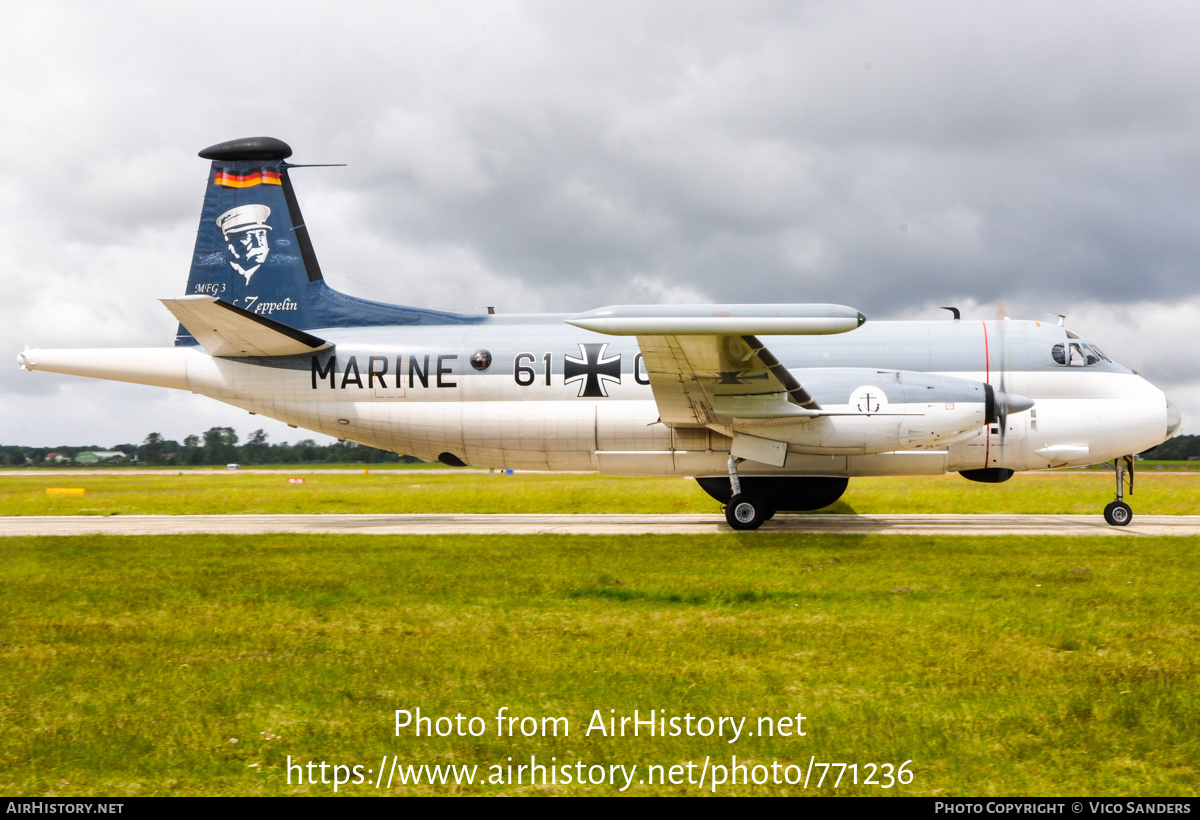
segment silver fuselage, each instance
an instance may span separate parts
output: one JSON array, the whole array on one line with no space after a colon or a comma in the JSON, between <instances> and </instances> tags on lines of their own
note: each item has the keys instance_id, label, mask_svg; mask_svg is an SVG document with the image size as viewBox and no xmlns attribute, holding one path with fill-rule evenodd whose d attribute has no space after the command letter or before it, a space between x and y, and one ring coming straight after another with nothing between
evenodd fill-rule
<instances>
[{"instance_id":1,"label":"silver fuselage","mask_svg":"<svg viewBox=\"0 0 1200 820\"><path fill-rule=\"evenodd\" d=\"M852 332L817 336L762 336L763 343L823 407L851 406L855 389L865 385L902 412L892 415L866 413L764 423L723 416L703 425L664 425L636 338L601 335L566 324L560 315L493 316L476 324L312 329L333 346L317 354L267 358L217 358L197 346L142 350L30 350L21 355L28 368L186 389L302 428L431 461L449 455L471 466L503 469L595 471L618 474L723 476L734 434L748 434L785 442L788 454L782 468L746 461L742 473L839 476L930 474L992 467L1036 470L1101 462L1154 447L1175 432L1180 419L1161 391L1135 373L1107 359L1070 362L1071 342L1087 343L1061 327L1028 321L869 322ZM1007 415L1004 429L984 423L981 406L969 403L964 387L981 383L1033 400L1033 408ZM608 345L589 361L584 345Z\"/></svg>"}]
</instances>

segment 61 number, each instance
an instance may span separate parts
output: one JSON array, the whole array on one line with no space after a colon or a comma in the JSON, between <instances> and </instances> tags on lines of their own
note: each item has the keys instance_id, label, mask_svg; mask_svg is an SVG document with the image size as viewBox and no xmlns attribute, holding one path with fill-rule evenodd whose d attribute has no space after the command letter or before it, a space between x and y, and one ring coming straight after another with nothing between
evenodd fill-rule
<instances>
[{"instance_id":1,"label":"61 number","mask_svg":"<svg viewBox=\"0 0 1200 820\"><path fill-rule=\"evenodd\" d=\"M514 359L514 381L521 386L531 386L538 377L532 365L536 360L534 354L530 353L520 353ZM551 385L551 373L553 356L551 352L546 352L543 357L544 383L547 387Z\"/></svg>"}]
</instances>

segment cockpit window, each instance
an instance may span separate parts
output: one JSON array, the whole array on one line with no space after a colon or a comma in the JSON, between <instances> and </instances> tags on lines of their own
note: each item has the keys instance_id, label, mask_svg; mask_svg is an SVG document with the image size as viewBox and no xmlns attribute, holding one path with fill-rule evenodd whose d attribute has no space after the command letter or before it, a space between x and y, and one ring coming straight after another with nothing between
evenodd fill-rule
<instances>
[{"instance_id":1,"label":"cockpit window","mask_svg":"<svg viewBox=\"0 0 1200 820\"><path fill-rule=\"evenodd\" d=\"M1053 346L1051 353L1053 360L1060 365L1075 367L1085 367L1097 364L1101 361L1111 361L1095 347L1081 341L1070 341L1066 344L1057 344Z\"/></svg>"}]
</instances>

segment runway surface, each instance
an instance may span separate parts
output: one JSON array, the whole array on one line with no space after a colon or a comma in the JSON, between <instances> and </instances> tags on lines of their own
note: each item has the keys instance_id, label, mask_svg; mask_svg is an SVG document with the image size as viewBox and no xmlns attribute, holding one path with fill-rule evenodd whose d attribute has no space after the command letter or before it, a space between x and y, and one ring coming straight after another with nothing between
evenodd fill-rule
<instances>
[{"instance_id":1,"label":"runway surface","mask_svg":"<svg viewBox=\"0 0 1200 820\"><path fill-rule=\"evenodd\" d=\"M0 536L86 535L231 534L290 533L299 534L568 534L685 534L734 532L720 515L587 514L521 515L458 514L329 514L285 515L186 515L40 516L0 517ZM1200 535L1200 516L1136 515L1127 527L1109 527L1101 515L778 515L756 532L871 534L976 535L1098 535L1117 536Z\"/></svg>"}]
</instances>

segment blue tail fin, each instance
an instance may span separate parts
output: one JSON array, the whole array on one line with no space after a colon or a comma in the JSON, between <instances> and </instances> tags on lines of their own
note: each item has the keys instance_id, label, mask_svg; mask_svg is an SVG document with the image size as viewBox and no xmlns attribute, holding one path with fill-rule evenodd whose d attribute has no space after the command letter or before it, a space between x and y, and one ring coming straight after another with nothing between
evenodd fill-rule
<instances>
[{"instance_id":1,"label":"blue tail fin","mask_svg":"<svg viewBox=\"0 0 1200 820\"><path fill-rule=\"evenodd\" d=\"M252 313L265 316L296 329L480 322L481 317L392 305L352 297L330 288L324 281L288 173L291 148L279 139L255 136L221 143L200 151L200 156L212 162L186 293L190 295L210 295ZM180 325L176 345L195 345L197 341Z\"/></svg>"}]
</instances>

